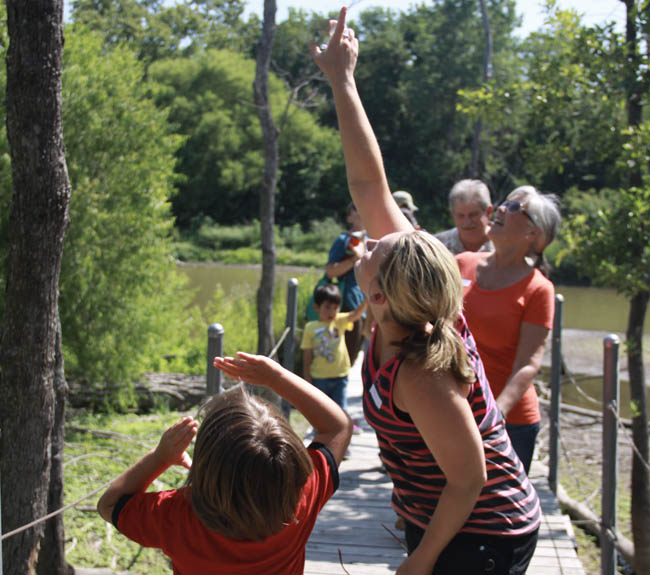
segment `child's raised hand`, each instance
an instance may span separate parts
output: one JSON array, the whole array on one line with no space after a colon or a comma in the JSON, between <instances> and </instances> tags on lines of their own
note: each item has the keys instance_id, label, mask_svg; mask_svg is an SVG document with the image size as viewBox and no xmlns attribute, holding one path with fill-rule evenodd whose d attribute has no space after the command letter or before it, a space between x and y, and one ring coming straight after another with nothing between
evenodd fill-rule
<instances>
[{"instance_id":1,"label":"child's raised hand","mask_svg":"<svg viewBox=\"0 0 650 575\"><path fill-rule=\"evenodd\" d=\"M278 363L262 355L253 355L242 352L238 352L236 357L215 357L213 363L216 368L220 369L229 376L235 379L242 380L252 385L263 386L269 386L282 369Z\"/></svg>"},{"instance_id":2,"label":"child's raised hand","mask_svg":"<svg viewBox=\"0 0 650 575\"><path fill-rule=\"evenodd\" d=\"M197 432L199 423L191 417L185 417L180 420L167 429L163 434L156 449L156 453L166 465L179 465L189 469L192 463L191 459L186 450Z\"/></svg>"}]
</instances>

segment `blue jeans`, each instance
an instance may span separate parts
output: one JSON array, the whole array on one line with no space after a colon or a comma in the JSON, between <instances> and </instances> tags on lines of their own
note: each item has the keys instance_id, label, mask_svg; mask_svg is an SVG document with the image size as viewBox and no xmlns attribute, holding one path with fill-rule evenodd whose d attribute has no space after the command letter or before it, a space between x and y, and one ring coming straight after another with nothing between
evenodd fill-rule
<instances>
[{"instance_id":1,"label":"blue jeans","mask_svg":"<svg viewBox=\"0 0 650 575\"><path fill-rule=\"evenodd\" d=\"M312 383L340 406L343 410L347 410L347 392L348 376L342 376L344 377L330 378L316 378L312 377Z\"/></svg>"},{"instance_id":2,"label":"blue jeans","mask_svg":"<svg viewBox=\"0 0 650 575\"><path fill-rule=\"evenodd\" d=\"M506 429L514 449L524 466L527 475L531 465L536 439L540 429L540 422L532 424L512 424L506 423Z\"/></svg>"}]
</instances>

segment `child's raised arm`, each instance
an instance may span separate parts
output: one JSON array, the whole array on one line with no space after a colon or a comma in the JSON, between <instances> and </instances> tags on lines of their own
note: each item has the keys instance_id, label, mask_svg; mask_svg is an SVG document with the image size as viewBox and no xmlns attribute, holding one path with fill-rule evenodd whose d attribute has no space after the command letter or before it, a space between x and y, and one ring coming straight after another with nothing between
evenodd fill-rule
<instances>
[{"instance_id":1,"label":"child's raised arm","mask_svg":"<svg viewBox=\"0 0 650 575\"><path fill-rule=\"evenodd\" d=\"M161 474L172 465L180 465L189 469L191 465L191 459L185 451L196 434L199 423L190 417L185 417L169 428L164 432L157 447L148 453L111 483L98 502L97 507L99 513L106 521L111 522L114 507L123 495L128 495L144 491Z\"/></svg>"},{"instance_id":2,"label":"child's raised arm","mask_svg":"<svg viewBox=\"0 0 650 575\"><path fill-rule=\"evenodd\" d=\"M368 305L365 299L360 305L351 312L348 317L348 321L353 322L357 321L362 316Z\"/></svg>"},{"instance_id":3,"label":"child's raised arm","mask_svg":"<svg viewBox=\"0 0 650 575\"><path fill-rule=\"evenodd\" d=\"M243 380L250 384L268 387L295 406L318 432L313 441L322 443L328 447L339 464L342 460L351 438L352 424L347 414L331 399L317 388L267 357L239 352L236 358L214 358L214 366L224 371L229 376Z\"/></svg>"}]
</instances>

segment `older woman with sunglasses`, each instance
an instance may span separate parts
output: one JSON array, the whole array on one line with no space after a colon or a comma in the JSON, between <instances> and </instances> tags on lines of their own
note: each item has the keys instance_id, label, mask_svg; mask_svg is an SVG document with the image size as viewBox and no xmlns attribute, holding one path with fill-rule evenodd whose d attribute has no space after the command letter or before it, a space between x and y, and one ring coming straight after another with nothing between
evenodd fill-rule
<instances>
[{"instance_id":1,"label":"older woman with sunglasses","mask_svg":"<svg viewBox=\"0 0 650 575\"><path fill-rule=\"evenodd\" d=\"M507 429L514 447L528 473L541 420L536 393L532 383L541 366L547 335L552 327L554 310L554 287L545 275L544 248L554 240L561 219L557 198L550 194L540 194L532 185L515 188L496 210L488 234L495 251L491 253L466 252L456 257L463 278L464 308L469 327L476 341L492 391L500 408L506 417Z\"/></svg>"}]
</instances>

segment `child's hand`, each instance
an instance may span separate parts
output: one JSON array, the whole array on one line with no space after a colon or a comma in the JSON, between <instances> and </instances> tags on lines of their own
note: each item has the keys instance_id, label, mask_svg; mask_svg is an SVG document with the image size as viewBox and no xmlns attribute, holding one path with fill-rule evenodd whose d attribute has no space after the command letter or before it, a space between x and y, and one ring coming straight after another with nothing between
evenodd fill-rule
<instances>
[{"instance_id":1,"label":"child's hand","mask_svg":"<svg viewBox=\"0 0 650 575\"><path fill-rule=\"evenodd\" d=\"M164 463L170 466L175 465L179 465L189 469L192 462L190 457L186 452L187 448L196 434L198 426L198 422L190 417L185 417L170 427L164 432L156 449L156 453Z\"/></svg>"},{"instance_id":2,"label":"child's hand","mask_svg":"<svg viewBox=\"0 0 650 575\"><path fill-rule=\"evenodd\" d=\"M215 357L213 363L215 367L222 370L229 376L236 379L242 380L250 384L260 386L269 386L278 375L282 368L278 363L262 355L255 355L238 352L236 358L228 357Z\"/></svg>"}]
</instances>

